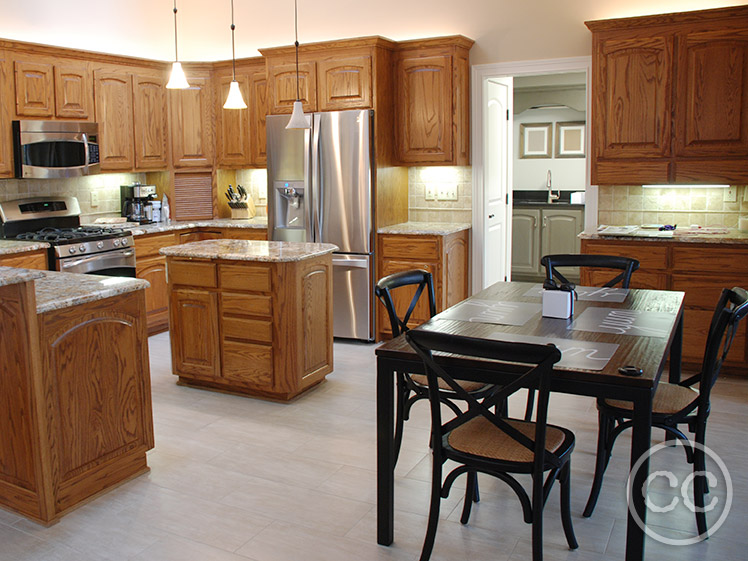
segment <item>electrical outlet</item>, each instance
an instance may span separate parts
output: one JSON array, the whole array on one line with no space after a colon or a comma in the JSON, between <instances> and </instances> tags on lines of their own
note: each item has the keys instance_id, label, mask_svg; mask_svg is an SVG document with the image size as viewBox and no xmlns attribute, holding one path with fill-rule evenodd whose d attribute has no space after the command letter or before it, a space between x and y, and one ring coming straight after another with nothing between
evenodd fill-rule
<instances>
[{"instance_id":1,"label":"electrical outlet","mask_svg":"<svg viewBox=\"0 0 748 561\"><path fill-rule=\"evenodd\" d=\"M723 202L737 202L737 189L735 185L731 185L723 190Z\"/></svg>"},{"instance_id":2,"label":"electrical outlet","mask_svg":"<svg viewBox=\"0 0 748 561\"><path fill-rule=\"evenodd\" d=\"M436 191L433 185L426 185L425 188L425 200L435 200L436 198Z\"/></svg>"},{"instance_id":3,"label":"electrical outlet","mask_svg":"<svg viewBox=\"0 0 748 561\"><path fill-rule=\"evenodd\" d=\"M97 191L91 191L90 194L90 203L92 207L97 207L99 204L99 192Z\"/></svg>"},{"instance_id":4,"label":"electrical outlet","mask_svg":"<svg viewBox=\"0 0 748 561\"><path fill-rule=\"evenodd\" d=\"M455 201L458 199L457 194L457 184L441 184L438 189L437 194L437 200L446 201Z\"/></svg>"}]
</instances>

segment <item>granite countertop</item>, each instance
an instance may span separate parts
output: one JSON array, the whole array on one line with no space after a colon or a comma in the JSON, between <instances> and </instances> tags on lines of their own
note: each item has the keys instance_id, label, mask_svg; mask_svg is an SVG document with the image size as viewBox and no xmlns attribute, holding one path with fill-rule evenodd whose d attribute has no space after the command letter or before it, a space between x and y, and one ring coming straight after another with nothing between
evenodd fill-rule
<instances>
[{"instance_id":1,"label":"granite countertop","mask_svg":"<svg viewBox=\"0 0 748 561\"><path fill-rule=\"evenodd\" d=\"M9 255L39 250L42 249L46 249L50 247L49 243L34 241L26 241L7 239L0 239L0 255Z\"/></svg>"},{"instance_id":2,"label":"granite countertop","mask_svg":"<svg viewBox=\"0 0 748 561\"><path fill-rule=\"evenodd\" d=\"M567 201L555 202L551 203L540 201L514 200L513 203L513 207L528 208L541 208L545 209L552 208L558 208L585 209L585 204L573 204Z\"/></svg>"},{"instance_id":3,"label":"granite countertop","mask_svg":"<svg viewBox=\"0 0 748 561\"><path fill-rule=\"evenodd\" d=\"M293 242L258 241L217 239L199 241L160 249L160 253L167 256L206 259L215 259L263 262L285 262L298 261L327 254L335 251L339 248L332 244Z\"/></svg>"},{"instance_id":4,"label":"granite countertop","mask_svg":"<svg viewBox=\"0 0 748 561\"><path fill-rule=\"evenodd\" d=\"M239 220L225 219L202 220L196 221L171 221L168 223L162 222L144 225L134 225L134 223L126 223L115 225L117 226L132 231L134 236L157 233L167 232L193 228L217 227L222 228L255 229L267 228L267 217L254 217L256 218Z\"/></svg>"},{"instance_id":5,"label":"granite countertop","mask_svg":"<svg viewBox=\"0 0 748 561\"><path fill-rule=\"evenodd\" d=\"M0 266L0 286L4 286L21 283L37 279L44 276L44 271L25 269L10 267L4 267Z\"/></svg>"},{"instance_id":6,"label":"granite countertop","mask_svg":"<svg viewBox=\"0 0 748 561\"><path fill-rule=\"evenodd\" d=\"M440 235L444 236L472 228L470 223L453 223L431 222L408 222L384 227L378 229L379 234L421 235Z\"/></svg>"},{"instance_id":7,"label":"granite countertop","mask_svg":"<svg viewBox=\"0 0 748 561\"><path fill-rule=\"evenodd\" d=\"M699 233L698 231L676 230L671 237L622 236L603 235L596 233L588 233L584 232L578 235L580 239L601 240L611 240L642 241L668 243L676 242L679 243L696 243L719 244L725 245L734 244L748 244L748 233L739 231L736 229L729 229L724 233Z\"/></svg>"},{"instance_id":8,"label":"granite countertop","mask_svg":"<svg viewBox=\"0 0 748 561\"><path fill-rule=\"evenodd\" d=\"M40 274L35 281L37 309L37 314L95 301L147 288L150 284L147 281L128 277L115 277L86 274L64 273L48 271L33 271ZM24 269L15 269L20 272Z\"/></svg>"}]
</instances>

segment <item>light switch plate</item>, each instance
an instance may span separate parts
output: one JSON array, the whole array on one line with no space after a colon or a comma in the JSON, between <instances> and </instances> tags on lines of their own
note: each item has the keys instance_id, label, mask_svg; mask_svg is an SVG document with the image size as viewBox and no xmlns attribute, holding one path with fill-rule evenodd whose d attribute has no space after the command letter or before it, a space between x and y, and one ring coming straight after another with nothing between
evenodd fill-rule
<instances>
[{"instance_id":1,"label":"light switch plate","mask_svg":"<svg viewBox=\"0 0 748 561\"><path fill-rule=\"evenodd\" d=\"M97 191L91 191L90 194L90 203L92 207L97 207L99 204L99 192Z\"/></svg>"},{"instance_id":2,"label":"light switch plate","mask_svg":"<svg viewBox=\"0 0 748 561\"><path fill-rule=\"evenodd\" d=\"M737 202L737 190L736 186L732 185L724 189L723 196L723 202Z\"/></svg>"},{"instance_id":3,"label":"light switch plate","mask_svg":"<svg viewBox=\"0 0 748 561\"><path fill-rule=\"evenodd\" d=\"M437 193L437 200L446 201L454 201L458 200L457 193L457 184L440 184Z\"/></svg>"}]
</instances>

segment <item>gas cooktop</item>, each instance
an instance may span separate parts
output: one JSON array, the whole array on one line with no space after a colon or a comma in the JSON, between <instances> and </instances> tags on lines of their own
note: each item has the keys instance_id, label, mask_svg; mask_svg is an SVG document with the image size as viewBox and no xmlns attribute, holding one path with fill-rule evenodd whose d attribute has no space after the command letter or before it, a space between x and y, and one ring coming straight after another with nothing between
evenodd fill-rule
<instances>
[{"instance_id":1,"label":"gas cooktop","mask_svg":"<svg viewBox=\"0 0 748 561\"><path fill-rule=\"evenodd\" d=\"M16 239L22 240L39 241L44 241L53 244L62 244L74 242L84 239L87 241L94 241L106 239L130 236L131 232L122 228L100 227L92 227L63 228L45 227L40 230L31 232L24 232L17 235Z\"/></svg>"}]
</instances>

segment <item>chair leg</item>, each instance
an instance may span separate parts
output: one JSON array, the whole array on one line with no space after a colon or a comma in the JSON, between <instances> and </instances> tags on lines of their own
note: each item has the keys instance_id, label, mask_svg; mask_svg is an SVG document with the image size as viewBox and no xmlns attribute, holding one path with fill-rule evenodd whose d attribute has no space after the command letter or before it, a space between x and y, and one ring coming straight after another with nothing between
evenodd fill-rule
<instances>
[{"instance_id":1,"label":"chair leg","mask_svg":"<svg viewBox=\"0 0 748 561\"><path fill-rule=\"evenodd\" d=\"M433 460L431 493L429 515L426 534L421 554L419 561L429 561L435 541L436 534L439 518L442 482L442 477L441 464L435 457Z\"/></svg>"},{"instance_id":2,"label":"chair leg","mask_svg":"<svg viewBox=\"0 0 748 561\"><path fill-rule=\"evenodd\" d=\"M695 440L696 444L701 446L694 447L693 452L693 458L694 472L700 474L695 476L693 484L694 502L696 509L696 517L697 529L699 536L703 536L704 540L708 538L708 530L704 508L705 504L704 497L707 491L708 482L705 475L706 469L706 461L702 446L704 446L705 438L706 423L704 422L699 424L696 431Z\"/></svg>"},{"instance_id":3,"label":"chair leg","mask_svg":"<svg viewBox=\"0 0 748 561\"><path fill-rule=\"evenodd\" d=\"M535 393L535 389L528 388L528 393L527 398L525 415L524 420L527 421L531 421L534 407Z\"/></svg>"},{"instance_id":4,"label":"chair leg","mask_svg":"<svg viewBox=\"0 0 748 561\"><path fill-rule=\"evenodd\" d=\"M565 465L561 470L559 475L560 483L560 493L561 505L560 505L563 529L570 549L577 549L578 545L573 528L571 513L571 498L570 475L570 460Z\"/></svg>"},{"instance_id":5,"label":"chair leg","mask_svg":"<svg viewBox=\"0 0 748 561\"><path fill-rule=\"evenodd\" d=\"M477 502L476 498L477 494L477 476L476 472L467 472L467 479L466 490L462 514L460 520L462 524L467 524L469 519L472 503Z\"/></svg>"},{"instance_id":6,"label":"chair leg","mask_svg":"<svg viewBox=\"0 0 748 561\"><path fill-rule=\"evenodd\" d=\"M590 517L593 512L601 490L604 473L607 467L611 454L609 438L614 420L602 411L598 411L599 420L598 437L595 471L593 482L589 497L583 513L583 517Z\"/></svg>"},{"instance_id":7,"label":"chair leg","mask_svg":"<svg viewBox=\"0 0 748 561\"><path fill-rule=\"evenodd\" d=\"M544 509L543 474L534 474L533 479L532 510L532 561L543 561L543 513Z\"/></svg>"},{"instance_id":8,"label":"chair leg","mask_svg":"<svg viewBox=\"0 0 748 561\"><path fill-rule=\"evenodd\" d=\"M404 379L403 378L404 374L399 373L395 374L397 379L396 388L397 395L396 400L394 446L394 458L393 463L396 464L398 459L403 435L404 422L406 413L406 404L410 392Z\"/></svg>"}]
</instances>

